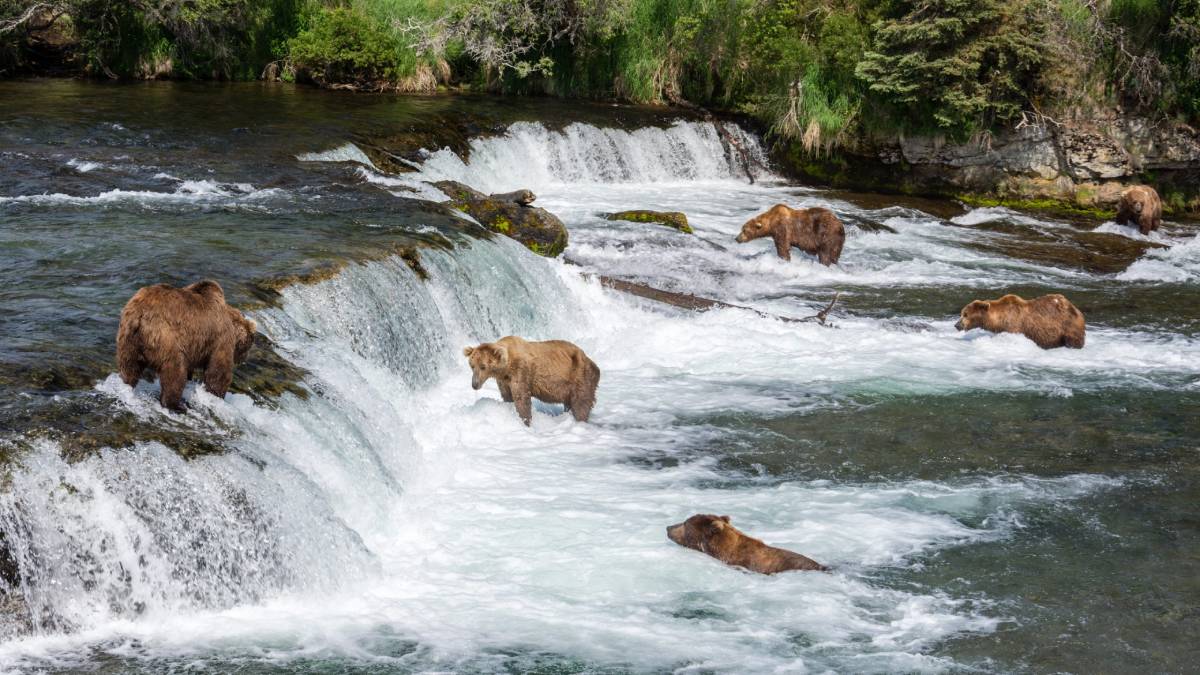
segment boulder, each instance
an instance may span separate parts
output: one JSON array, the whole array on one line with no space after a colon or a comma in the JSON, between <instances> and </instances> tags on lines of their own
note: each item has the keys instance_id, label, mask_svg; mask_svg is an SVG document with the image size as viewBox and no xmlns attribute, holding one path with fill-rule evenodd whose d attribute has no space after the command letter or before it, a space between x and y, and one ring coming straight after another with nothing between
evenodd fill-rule
<instances>
[{"instance_id":1,"label":"boulder","mask_svg":"<svg viewBox=\"0 0 1200 675\"><path fill-rule=\"evenodd\" d=\"M643 223L657 223L680 231L689 234L693 233L685 214L681 212L664 212L648 210L628 210L605 215L606 219L612 221L618 220Z\"/></svg>"},{"instance_id":2,"label":"boulder","mask_svg":"<svg viewBox=\"0 0 1200 675\"><path fill-rule=\"evenodd\" d=\"M438 181L431 184L449 196L451 206L471 216L487 229L513 238L535 253L548 257L556 257L565 250L568 240L568 231L560 219L544 209L526 205L533 200L533 193L524 190L496 195L486 195L464 184L454 181Z\"/></svg>"}]
</instances>

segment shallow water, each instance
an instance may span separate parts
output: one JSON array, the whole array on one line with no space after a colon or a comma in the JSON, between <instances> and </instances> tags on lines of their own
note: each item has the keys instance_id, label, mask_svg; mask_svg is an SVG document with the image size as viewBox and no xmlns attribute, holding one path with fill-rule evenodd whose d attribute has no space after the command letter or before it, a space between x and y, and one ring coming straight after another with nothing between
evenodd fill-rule
<instances>
[{"instance_id":1,"label":"shallow water","mask_svg":"<svg viewBox=\"0 0 1200 675\"><path fill-rule=\"evenodd\" d=\"M337 672L1189 671L1200 641L1196 438L1200 437L1200 256L1194 224L1170 223L1147 239L1124 227L1059 221L1010 211L927 204L799 187L759 168L751 184L709 123L665 120L661 111L514 100L349 96L283 87L159 85L129 87L53 82L0 84L0 236L8 264L0 269L4 431L11 474L0 500L0 530L17 567L0 657L3 670ZM129 390L110 372L117 311L137 285L219 276L233 300L248 306L279 354L303 370L305 397L232 394L222 402L190 386L188 415L161 412L154 383ZM541 404L527 429L491 385L473 392L460 347L509 334L575 340L603 369L597 407L588 425ZM539 259L505 238L488 238L440 206L422 179L453 178L491 192L528 187L571 228L568 262ZM954 332L956 311L971 298L1065 292L1090 320L1086 349L1043 351L1018 336ZM834 573L752 576L670 544L662 528L694 512L728 513L743 530L831 565ZM768 242L733 243L743 220L775 202L832 207L850 227L841 265L825 269L806 256L777 261ZM94 410L216 438L227 451L190 460L154 441L62 460L61 418L87 420ZM690 313L603 290L596 273L723 300L780 315L809 316L841 291L832 327L781 322L739 308ZM420 171L388 175L363 152L368 141L439 125L468 130L467 148L394 148ZM685 211L694 237L653 225L604 221L603 213L632 207ZM354 260L338 274L266 295L257 282ZM427 283L387 250L434 241L450 243L420 250Z\"/></svg>"}]
</instances>

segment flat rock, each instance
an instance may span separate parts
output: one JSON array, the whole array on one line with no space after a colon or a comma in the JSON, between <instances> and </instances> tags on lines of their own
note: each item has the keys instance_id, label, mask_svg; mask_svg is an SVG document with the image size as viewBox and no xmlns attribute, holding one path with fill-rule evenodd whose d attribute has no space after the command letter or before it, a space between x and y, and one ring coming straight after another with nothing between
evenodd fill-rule
<instances>
[{"instance_id":1,"label":"flat rock","mask_svg":"<svg viewBox=\"0 0 1200 675\"><path fill-rule=\"evenodd\" d=\"M681 212L664 212L649 210L628 210L605 215L606 219L612 221L617 220L644 223L657 223L677 230L681 232L689 234L693 233L685 214Z\"/></svg>"}]
</instances>

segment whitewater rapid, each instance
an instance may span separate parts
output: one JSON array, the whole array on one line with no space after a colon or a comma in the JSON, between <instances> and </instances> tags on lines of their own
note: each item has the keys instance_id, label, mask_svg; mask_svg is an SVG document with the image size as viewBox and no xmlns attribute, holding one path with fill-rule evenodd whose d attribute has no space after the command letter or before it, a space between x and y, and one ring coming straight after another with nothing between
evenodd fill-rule
<instances>
[{"instance_id":1,"label":"whitewater rapid","mask_svg":"<svg viewBox=\"0 0 1200 675\"><path fill-rule=\"evenodd\" d=\"M1021 508L1059 504L1119 483L1102 477L967 479L946 484L917 481L842 486L821 480L711 488L722 476L702 453L732 433L703 420L712 412L836 404L881 376L826 363L826 377L811 377L816 363L777 367L827 330L800 330L736 309L696 316L639 308L561 263L536 258L506 239L424 256L433 279L424 284L398 260L367 264L322 283L285 289L282 306L255 314L266 332L310 375L307 401L286 393L275 410L233 393L223 402L192 386L187 422L199 428L239 429L233 453L187 461L155 443L101 454L68 467L49 443L28 460L2 503L5 527L26 528L44 569L30 602L54 622L37 634L0 645L0 661L12 668L82 665L89 645L136 658L291 661L313 655L455 669L490 669L512 648L638 669L697 667L720 670L845 667L849 660L875 670L942 668L947 664L922 652L933 643L958 633L995 630L997 619L983 614L977 601L877 587L871 575L931 550L1010 536L1019 526ZM537 405L532 428L524 427L493 386L473 392L460 346L510 333L572 339L604 366L604 379L592 424L577 423L556 406ZM667 542L663 527L695 511L725 512L749 531L834 566L836 573L756 578ZM114 375L97 386L143 416L170 416L155 405L155 384L130 392ZM747 359L740 345L770 339L772 351ZM635 461L651 452L678 462L652 469ZM395 641L413 641L413 650L397 655Z\"/></svg>"},{"instance_id":2,"label":"whitewater rapid","mask_svg":"<svg viewBox=\"0 0 1200 675\"><path fill-rule=\"evenodd\" d=\"M381 176L353 145L297 157L300 162L357 162L356 175L400 197L438 196L420 181L450 177L489 191L529 188L571 227L570 262L539 258L505 237L420 252L428 282L396 258L351 265L330 280L284 287L278 305L251 313L282 354L306 371L307 398L288 393L272 404L234 393L221 401L189 385L190 411L181 417L158 408L154 383L129 390L113 374L96 384L96 393L149 421L168 419L223 438L230 452L187 460L155 442L98 453L70 465L52 441L40 441L11 473L11 489L0 494L0 529L28 576L20 590L34 624L4 627L0 667L9 672L90 667L98 654L130 667L297 668L342 664L416 671L490 672L565 665L590 670L760 672L789 671L941 671L963 666L931 652L953 637L996 633L1022 619L994 597L887 579L936 555L1021 536L1031 513L1067 514L1082 500L1127 487L1132 479L1096 474L969 473L939 481L878 477L851 483L723 466L718 458L732 447L763 442L773 419L822 410L865 408L898 396L1025 392L1067 397L1121 390L1168 391L1200 383L1200 342L1184 334L1090 325L1087 349L1043 351L1019 336L954 331L955 303L927 316L887 317L840 310L835 328L783 322L741 308L689 313L607 291L593 275L596 271L799 316L824 303L830 285L856 290L952 287L979 294L1019 283L1068 289L1122 280L994 255L973 245L1008 235L969 225L1014 214L983 210L951 224L909 208L867 209L761 174L752 186L711 125L685 122L666 129L621 130L515 124L508 134L473 141L470 160L434 149L416 176ZM461 347L507 335L576 341L604 371L591 423L579 424L557 406L539 404L527 429L491 383L474 392ZM663 528L697 511L727 514L747 532L832 566L831 574L750 575L670 543ZM843 264L825 269L806 257L785 264L762 242L740 246L732 241L745 218L773 202L833 207L850 225ZM158 196L100 195L93 199L248 208L271 187L180 183ZM627 208L684 210L697 230L695 238L641 224L606 222L602 213ZM1193 282L1188 239L1146 253L1142 274Z\"/></svg>"}]
</instances>

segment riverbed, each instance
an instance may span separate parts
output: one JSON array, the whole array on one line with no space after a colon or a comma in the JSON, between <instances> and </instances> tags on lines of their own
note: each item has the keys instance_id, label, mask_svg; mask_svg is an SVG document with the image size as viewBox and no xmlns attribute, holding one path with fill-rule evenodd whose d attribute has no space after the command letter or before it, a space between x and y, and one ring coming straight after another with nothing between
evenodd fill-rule
<instances>
[{"instance_id":1,"label":"riverbed","mask_svg":"<svg viewBox=\"0 0 1200 675\"><path fill-rule=\"evenodd\" d=\"M822 190L779 175L750 131L661 109L535 99L354 95L281 85L0 81L0 445L3 449L0 669L13 672L825 672L1187 672L1200 657L1200 461L1200 227L1170 220L1148 237L1122 226L939 201ZM187 414L164 413L152 382L130 390L114 375L113 344L120 307L139 286L217 278L265 336L224 401L191 384ZM527 429L492 384L474 392L462 347L510 334L577 342L604 373L591 423L577 423L558 406L538 404ZM570 228L565 257L548 261L461 218L426 182L448 178L491 192L528 188ZM1065 293L1088 317L1085 349L1043 351L1022 337L953 329L964 303L1007 294ZM728 514L742 530L830 565L834 572L752 576L670 543L663 528L697 512ZM776 203L831 208L848 226L842 262L828 269L804 254L781 262L768 241L734 243L742 221ZM603 288L599 275L744 306L691 312ZM603 217L624 208L684 211L696 234ZM778 320L815 314L840 292L830 326ZM739 137L756 161L731 156L714 124ZM416 250L421 271L396 253Z\"/></svg>"}]
</instances>

